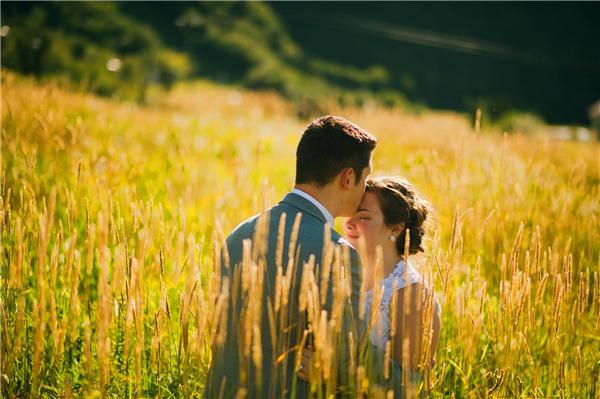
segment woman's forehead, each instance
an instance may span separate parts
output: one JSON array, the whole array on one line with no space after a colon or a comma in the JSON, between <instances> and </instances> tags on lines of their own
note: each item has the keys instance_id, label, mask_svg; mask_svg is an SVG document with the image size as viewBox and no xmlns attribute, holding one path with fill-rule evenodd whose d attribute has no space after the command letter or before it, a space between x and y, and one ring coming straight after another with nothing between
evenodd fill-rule
<instances>
[{"instance_id":1,"label":"woman's forehead","mask_svg":"<svg viewBox=\"0 0 600 399\"><path fill-rule=\"evenodd\" d=\"M373 193L369 192L365 192L362 198L361 202L359 206L359 211L364 210L375 211L380 209L379 202L377 196Z\"/></svg>"}]
</instances>

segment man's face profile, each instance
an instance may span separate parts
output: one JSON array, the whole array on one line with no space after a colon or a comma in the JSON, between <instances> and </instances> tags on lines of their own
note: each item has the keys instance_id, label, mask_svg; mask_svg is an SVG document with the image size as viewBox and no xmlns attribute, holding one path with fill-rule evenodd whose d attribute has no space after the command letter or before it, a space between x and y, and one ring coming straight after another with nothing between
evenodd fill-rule
<instances>
[{"instance_id":1,"label":"man's face profile","mask_svg":"<svg viewBox=\"0 0 600 399\"><path fill-rule=\"evenodd\" d=\"M359 205L364 194L366 185L366 180L370 174L372 169L370 159L368 167L363 168L361 176L356 176L356 179L352 188L351 199L350 203L351 209L347 210L352 214L355 212Z\"/></svg>"}]
</instances>

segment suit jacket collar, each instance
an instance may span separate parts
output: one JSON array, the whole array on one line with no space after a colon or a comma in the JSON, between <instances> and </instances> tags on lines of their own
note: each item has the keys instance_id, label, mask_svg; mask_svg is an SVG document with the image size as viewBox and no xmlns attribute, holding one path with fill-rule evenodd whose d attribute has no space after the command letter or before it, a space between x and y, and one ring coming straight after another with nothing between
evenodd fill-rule
<instances>
[{"instance_id":1,"label":"suit jacket collar","mask_svg":"<svg viewBox=\"0 0 600 399\"><path fill-rule=\"evenodd\" d=\"M308 200L299 195L290 192L284 196L280 203L284 203L291 206L296 208L301 211L309 214L324 223L328 223L326 219L322 212L313 204Z\"/></svg>"}]
</instances>

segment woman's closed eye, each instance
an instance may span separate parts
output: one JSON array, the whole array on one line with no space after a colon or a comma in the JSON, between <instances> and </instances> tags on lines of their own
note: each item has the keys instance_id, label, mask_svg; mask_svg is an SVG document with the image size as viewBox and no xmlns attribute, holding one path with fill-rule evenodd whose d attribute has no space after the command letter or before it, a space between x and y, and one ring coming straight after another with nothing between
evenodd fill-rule
<instances>
[{"instance_id":1,"label":"woman's closed eye","mask_svg":"<svg viewBox=\"0 0 600 399\"><path fill-rule=\"evenodd\" d=\"M369 211L368 211L364 209L360 209L356 214L356 217L361 220L366 220L370 218L370 216Z\"/></svg>"}]
</instances>

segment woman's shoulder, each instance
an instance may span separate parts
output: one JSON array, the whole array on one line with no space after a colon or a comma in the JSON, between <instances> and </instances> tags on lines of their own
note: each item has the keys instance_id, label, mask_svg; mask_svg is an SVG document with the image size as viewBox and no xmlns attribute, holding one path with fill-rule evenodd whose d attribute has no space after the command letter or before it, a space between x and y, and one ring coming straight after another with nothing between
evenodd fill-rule
<instances>
[{"instance_id":1,"label":"woman's shoulder","mask_svg":"<svg viewBox=\"0 0 600 399\"><path fill-rule=\"evenodd\" d=\"M409 261L406 265L403 261L400 261L393 273L393 281L392 279L393 289L401 295L408 293L412 296L419 296L424 300L431 296L433 300L433 305L436 311L437 312L441 312L441 307L437 296L431 283L424 278L413 263Z\"/></svg>"},{"instance_id":2,"label":"woman's shoulder","mask_svg":"<svg viewBox=\"0 0 600 399\"><path fill-rule=\"evenodd\" d=\"M398 306L406 306L407 303L410 304L412 311L417 311L417 313L423 312L427 308L432 309L434 315L441 317L442 309L439 299L433 288L424 282L419 282L400 288L396 291L395 300Z\"/></svg>"},{"instance_id":3,"label":"woman's shoulder","mask_svg":"<svg viewBox=\"0 0 600 399\"><path fill-rule=\"evenodd\" d=\"M401 260L397 263L395 268L390 275L386 280L387 284L394 290L400 289L417 284L424 284L424 279L418 271L411 262L405 262Z\"/></svg>"}]
</instances>

